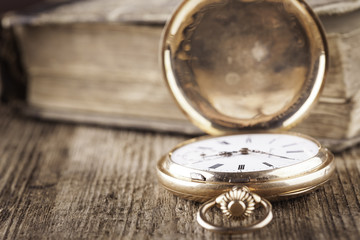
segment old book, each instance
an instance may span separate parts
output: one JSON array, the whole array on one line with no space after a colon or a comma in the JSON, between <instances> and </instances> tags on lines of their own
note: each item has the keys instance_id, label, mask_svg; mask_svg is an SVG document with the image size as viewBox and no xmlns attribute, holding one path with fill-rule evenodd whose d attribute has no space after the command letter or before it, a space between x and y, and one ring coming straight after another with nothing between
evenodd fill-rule
<instances>
[{"instance_id":1,"label":"old book","mask_svg":"<svg viewBox=\"0 0 360 240\"><path fill-rule=\"evenodd\" d=\"M5 41L18 43L21 62L27 79L25 87L27 93L26 100L26 112L38 117L118 126L178 132L190 134L199 134L200 130L193 126L180 111L171 97L161 77L158 59L158 48L161 32L165 21L179 1L173 0L121 0L91 0L70 2L47 2L25 12L7 14L2 20L2 25L7 33ZM359 76L360 50L358 44L360 38L360 1L346 0L309 0L308 2L320 16L326 30L330 48L331 65L326 85L319 103L308 118L293 130L309 134L320 139L335 150L360 142L360 82L355 79Z\"/></svg>"}]
</instances>

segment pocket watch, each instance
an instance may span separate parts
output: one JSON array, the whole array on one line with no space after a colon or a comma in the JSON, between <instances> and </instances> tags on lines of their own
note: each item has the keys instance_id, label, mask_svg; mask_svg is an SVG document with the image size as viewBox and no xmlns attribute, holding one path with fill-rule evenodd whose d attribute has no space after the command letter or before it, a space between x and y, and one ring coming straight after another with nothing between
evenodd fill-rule
<instances>
[{"instance_id":1,"label":"pocket watch","mask_svg":"<svg viewBox=\"0 0 360 240\"><path fill-rule=\"evenodd\" d=\"M161 55L163 75L176 102L192 123L210 135L189 140L180 144L157 162L157 173L160 184L174 194L187 199L206 203L200 207L197 218L200 225L209 230L222 233L243 233L264 227L272 220L271 201L292 197L307 193L327 182L334 172L334 158L331 152L313 138L302 134L285 132L305 118L317 101L323 87L328 65L328 52L325 34L319 20L307 4L301 0L185 0L180 4L167 23L163 33ZM213 208L219 208L223 215L237 221L252 215L258 206L264 207L263 216L247 224L234 227L221 226L210 222L205 214Z\"/></svg>"}]
</instances>

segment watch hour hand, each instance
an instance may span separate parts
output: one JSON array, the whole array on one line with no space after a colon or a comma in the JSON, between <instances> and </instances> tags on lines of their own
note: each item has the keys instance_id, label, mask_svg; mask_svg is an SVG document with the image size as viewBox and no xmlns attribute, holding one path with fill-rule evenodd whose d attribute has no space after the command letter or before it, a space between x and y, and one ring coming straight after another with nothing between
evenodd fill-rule
<instances>
[{"instance_id":1,"label":"watch hour hand","mask_svg":"<svg viewBox=\"0 0 360 240\"><path fill-rule=\"evenodd\" d=\"M234 151L230 152L224 151L225 152L221 152L217 154L211 155L201 154L200 156L202 159L195 162L190 163L193 164L199 163L204 161L216 159L218 157L230 157L234 155L232 154L238 153L238 151Z\"/></svg>"},{"instance_id":2,"label":"watch hour hand","mask_svg":"<svg viewBox=\"0 0 360 240\"><path fill-rule=\"evenodd\" d=\"M238 151L228 152L224 151L214 155L203 155L201 156L205 159L207 158L218 157L229 157L233 156L234 153L238 153Z\"/></svg>"}]
</instances>

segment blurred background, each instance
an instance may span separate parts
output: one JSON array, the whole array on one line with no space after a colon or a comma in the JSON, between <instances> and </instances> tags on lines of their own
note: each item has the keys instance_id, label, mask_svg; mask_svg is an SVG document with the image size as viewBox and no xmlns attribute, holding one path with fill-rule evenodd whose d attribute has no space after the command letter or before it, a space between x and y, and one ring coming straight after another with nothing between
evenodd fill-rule
<instances>
[{"instance_id":1,"label":"blurred background","mask_svg":"<svg viewBox=\"0 0 360 240\"><path fill-rule=\"evenodd\" d=\"M41 0L14 0L10 1L3 1L0 5L0 12L1 14L8 11L15 10L19 10L30 6L36 3L41 2Z\"/></svg>"},{"instance_id":2,"label":"blurred background","mask_svg":"<svg viewBox=\"0 0 360 240\"><path fill-rule=\"evenodd\" d=\"M175 0L52 0L6 1L0 4L1 20L1 99L3 104L28 117L106 126L196 135L202 132L191 124L177 107L169 93L162 78L159 62L159 46L162 30L167 19L179 1ZM360 82L357 78L360 74L360 9L360 0L307 0L319 17L326 31L330 52L330 66L325 87L319 103L308 118L293 130L313 136L334 150L339 151L360 142Z\"/></svg>"}]
</instances>

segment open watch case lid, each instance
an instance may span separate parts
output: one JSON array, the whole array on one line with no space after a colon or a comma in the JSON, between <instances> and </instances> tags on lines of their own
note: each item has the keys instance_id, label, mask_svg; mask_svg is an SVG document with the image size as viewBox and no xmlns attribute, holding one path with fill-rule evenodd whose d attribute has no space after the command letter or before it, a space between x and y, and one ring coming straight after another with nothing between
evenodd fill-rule
<instances>
[{"instance_id":1,"label":"open watch case lid","mask_svg":"<svg viewBox=\"0 0 360 240\"><path fill-rule=\"evenodd\" d=\"M163 73L169 88L181 109L195 125L207 133L214 135L256 130L286 130L300 122L315 104L323 87L328 64L328 52L325 34L319 20L307 4L300 0L184 0L167 23L163 35L161 54Z\"/></svg>"}]
</instances>

